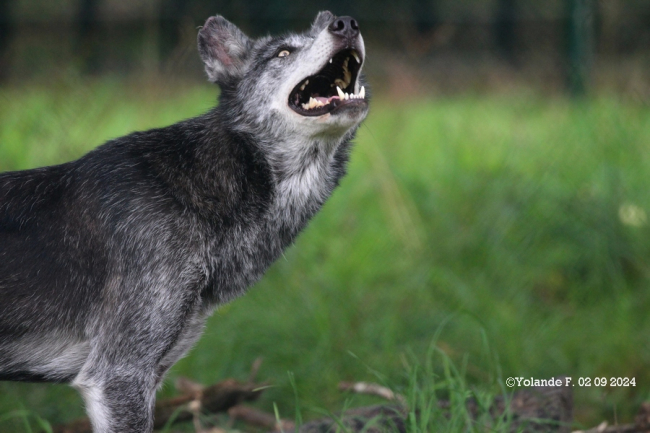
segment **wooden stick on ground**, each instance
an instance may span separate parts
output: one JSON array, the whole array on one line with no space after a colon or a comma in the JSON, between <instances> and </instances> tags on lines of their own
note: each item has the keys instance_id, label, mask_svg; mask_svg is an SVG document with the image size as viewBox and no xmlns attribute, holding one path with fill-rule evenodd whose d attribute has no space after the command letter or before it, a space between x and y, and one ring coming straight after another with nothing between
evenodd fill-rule
<instances>
[{"instance_id":1,"label":"wooden stick on ground","mask_svg":"<svg viewBox=\"0 0 650 433\"><path fill-rule=\"evenodd\" d=\"M389 401L395 401L406 407L407 403L405 397L399 394L394 393L391 389L374 383L360 382L353 383L347 382L340 382L338 386L339 390L352 392L362 394L379 396Z\"/></svg>"},{"instance_id":2,"label":"wooden stick on ground","mask_svg":"<svg viewBox=\"0 0 650 433\"><path fill-rule=\"evenodd\" d=\"M289 432L295 430L295 423L291 421L281 419L278 421L274 415L247 406L240 405L230 408L228 411L229 416L234 420L239 420L247 424L254 426L272 430L273 431L280 431Z\"/></svg>"}]
</instances>

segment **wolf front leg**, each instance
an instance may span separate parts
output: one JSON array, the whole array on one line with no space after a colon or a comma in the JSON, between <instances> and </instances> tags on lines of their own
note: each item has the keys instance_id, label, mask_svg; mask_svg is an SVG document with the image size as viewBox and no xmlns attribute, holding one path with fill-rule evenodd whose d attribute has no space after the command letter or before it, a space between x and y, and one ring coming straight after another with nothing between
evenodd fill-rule
<instances>
[{"instance_id":1,"label":"wolf front leg","mask_svg":"<svg viewBox=\"0 0 650 433\"><path fill-rule=\"evenodd\" d=\"M79 390L84 400L94 433L147 433L153 430L153 409L155 401L156 382L152 371L144 374L129 374L130 367L126 367L127 373L118 369L111 371L104 371L97 376L83 370L73 383L73 386Z\"/></svg>"},{"instance_id":2,"label":"wolf front leg","mask_svg":"<svg viewBox=\"0 0 650 433\"><path fill-rule=\"evenodd\" d=\"M95 433L150 433L153 428L153 412L156 390L166 370L179 356L178 347L189 348L186 342L189 333L193 341L196 337L198 325L195 318L200 315L200 302L196 291L180 284L144 288L141 283L129 292L122 291L119 300L113 297L110 308L106 307L96 322L98 326L91 339L91 351L82 368L72 384L82 394Z\"/></svg>"}]
</instances>

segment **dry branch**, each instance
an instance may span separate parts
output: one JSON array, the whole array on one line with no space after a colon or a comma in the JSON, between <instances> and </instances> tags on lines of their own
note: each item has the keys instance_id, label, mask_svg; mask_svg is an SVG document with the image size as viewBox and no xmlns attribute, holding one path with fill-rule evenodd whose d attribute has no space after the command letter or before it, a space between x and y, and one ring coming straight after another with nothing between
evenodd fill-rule
<instances>
[{"instance_id":1,"label":"dry branch","mask_svg":"<svg viewBox=\"0 0 650 433\"><path fill-rule=\"evenodd\" d=\"M200 399L196 399L200 404L200 408L204 411L212 413L225 412L230 408L243 402L256 400L261 394L260 384L243 384L233 379L227 379L227 380L205 388L201 391ZM187 395L164 401L156 405L154 428L162 428L176 411L181 407L195 400L194 395ZM192 411L183 411L175 418L175 422L186 421L192 419Z\"/></svg>"},{"instance_id":2,"label":"dry branch","mask_svg":"<svg viewBox=\"0 0 650 433\"><path fill-rule=\"evenodd\" d=\"M287 432L295 430L295 423L291 421L281 419L278 421L274 415L261 411L257 409L241 405L232 407L227 411L232 420L238 420L250 425L263 428L270 429L274 431L282 431Z\"/></svg>"},{"instance_id":3,"label":"dry branch","mask_svg":"<svg viewBox=\"0 0 650 433\"><path fill-rule=\"evenodd\" d=\"M347 382L340 382L338 386L339 390L352 392L369 395L374 395L385 399L389 401L395 401L406 407L407 405L405 397L399 394L394 393L391 389L374 383L360 382L353 383Z\"/></svg>"},{"instance_id":4,"label":"dry branch","mask_svg":"<svg viewBox=\"0 0 650 433\"><path fill-rule=\"evenodd\" d=\"M573 433L650 433L650 402L643 402L635 418L635 423L633 424L614 425L610 426L605 421L598 426L587 430L577 431Z\"/></svg>"},{"instance_id":5,"label":"dry branch","mask_svg":"<svg viewBox=\"0 0 650 433\"><path fill-rule=\"evenodd\" d=\"M643 433L648 430L639 430L635 424L630 424L609 426L607 422L604 422L597 426L593 428L586 430L577 430L572 433Z\"/></svg>"}]
</instances>

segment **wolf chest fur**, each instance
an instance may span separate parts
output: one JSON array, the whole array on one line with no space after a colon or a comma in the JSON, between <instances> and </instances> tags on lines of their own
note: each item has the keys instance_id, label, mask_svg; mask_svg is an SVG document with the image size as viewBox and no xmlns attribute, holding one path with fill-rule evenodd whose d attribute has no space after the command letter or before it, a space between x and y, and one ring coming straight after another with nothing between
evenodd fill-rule
<instances>
[{"instance_id":1,"label":"wolf chest fur","mask_svg":"<svg viewBox=\"0 0 650 433\"><path fill-rule=\"evenodd\" d=\"M95 432L151 432L155 391L168 369L197 341L207 316L218 305L241 295L291 243L334 190L345 171L353 136L368 110L368 98L361 74L366 52L356 20L321 12L306 33L251 39L221 16L210 17L199 32L198 46L209 80L221 86L219 105L205 114L164 128L134 133L108 142L75 161L56 166L0 174L0 380L69 382L81 392Z\"/></svg>"}]
</instances>

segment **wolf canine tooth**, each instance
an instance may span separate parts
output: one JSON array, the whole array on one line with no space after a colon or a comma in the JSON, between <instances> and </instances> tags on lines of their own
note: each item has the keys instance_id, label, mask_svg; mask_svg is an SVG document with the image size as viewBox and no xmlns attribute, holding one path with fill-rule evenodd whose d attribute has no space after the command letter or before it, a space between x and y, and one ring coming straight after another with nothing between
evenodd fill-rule
<instances>
[{"instance_id":1,"label":"wolf canine tooth","mask_svg":"<svg viewBox=\"0 0 650 433\"><path fill-rule=\"evenodd\" d=\"M362 86L360 91L359 94L360 98L365 99L365 86Z\"/></svg>"},{"instance_id":2,"label":"wolf canine tooth","mask_svg":"<svg viewBox=\"0 0 650 433\"><path fill-rule=\"evenodd\" d=\"M338 95L340 99L344 99L344 93L338 85L336 88Z\"/></svg>"},{"instance_id":3,"label":"wolf canine tooth","mask_svg":"<svg viewBox=\"0 0 650 433\"><path fill-rule=\"evenodd\" d=\"M352 51L352 54L355 59L358 63L361 63L360 58L357 52L356 51Z\"/></svg>"},{"instance_id":4,"label":"wolf canine tooth","mask_svg":"<svg viewBox=\"0 0 650 433\"><path fill-rule=\"evenodd\" d=\"M304 109L308 110L312 108L313 106L313 98L310 97L309 101L307 103L303 103L302 105Z\"/></svg>"}]
</instances>

